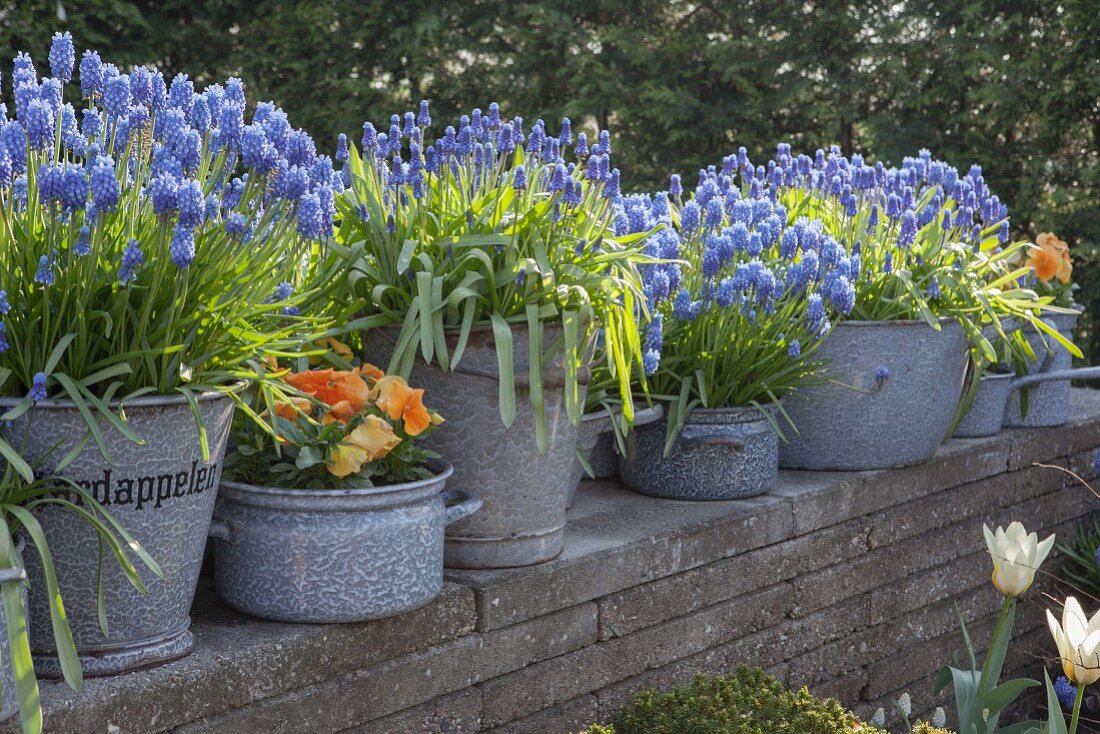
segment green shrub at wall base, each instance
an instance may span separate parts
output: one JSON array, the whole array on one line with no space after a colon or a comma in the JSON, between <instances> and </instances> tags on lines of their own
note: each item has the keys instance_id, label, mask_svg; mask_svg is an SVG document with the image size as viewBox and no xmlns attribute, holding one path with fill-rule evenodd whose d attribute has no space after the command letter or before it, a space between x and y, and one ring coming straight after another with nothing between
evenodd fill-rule
<instances>
[{"instance_id":1,"label":"green shrub at wall base","mask_svg":"<svg viewBox=\"0 0 1100 734\"><path fill-rule=\"evenodd\" d=\"M815 698L806 688L790 692L778 681L759 670L741 667L733 674L711 678L700 675L690 684L662 693L644 691L624 707L615 720L613 728L593 727L586 734L886 734L870 726L861 723L836 700Z\"/></svg>"}]
</instances>

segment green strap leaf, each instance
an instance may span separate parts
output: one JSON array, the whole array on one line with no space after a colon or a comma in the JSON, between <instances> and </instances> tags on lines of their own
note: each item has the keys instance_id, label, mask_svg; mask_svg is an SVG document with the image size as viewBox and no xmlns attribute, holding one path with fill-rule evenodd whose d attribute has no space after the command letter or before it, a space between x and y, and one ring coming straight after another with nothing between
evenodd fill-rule
<instances>
[{"instance_id":1,"label":"green strap leaf","mask_svg":"<svg viewBox=\"0 0 1100 734\"><path fill-rule=\"evenodd\" d=\"M15 516L24 527L37 551L42 564L43 577L50 613L53 636L64 678L70 687L79 692L82 687L82 670L64 608L51 555L45 535L37 519L25 508L7 504L6 509L10 514Z\"/></svg>"},{"instance_id":2,"label":"green strap leaf","mask_svg":"<svg viewBox=\"0 0 1100 734\"><path fill-rule=\"evenodd\" d=\"M4 608L11 661L14 673L21 725L24 734L40 734L42 727L42 714L39 693L30 650L27 626L27 611L24 606L23 583L17 579L0 583L0 591ZM8 569L20 568L21 564L6 522L2 522L0 526L0 558Z\"/></svg>"},{"instance_id":3,"label":"green strap leaf","mask_svg":"<svg viewBox=\"0 0 1100 734\"><path fill-rule=\"evenodd\" d=\"M537 447L540 453L544 455L548 452L548 430L542 378L543 371L542 350L542 323L539 319L538 306L533 304L528 304L526 308L529 342L529 360L528 371L530 391L530 399L534 412Z\"/></svg>"},{"instance_id":4,"label":"green strap leaf","mask_svg":"<svg viewBox=\"0 0 1100 734\"><path fill-rule=\"evenodd\" d=\"M516 413L515 396L515 385L513 367L513 336L509 325L499 313L493 312L491 316L498 367L499 379L499 406L501 418L506 427L510 427L514 421Z\"/></svg>"}]
</instances>

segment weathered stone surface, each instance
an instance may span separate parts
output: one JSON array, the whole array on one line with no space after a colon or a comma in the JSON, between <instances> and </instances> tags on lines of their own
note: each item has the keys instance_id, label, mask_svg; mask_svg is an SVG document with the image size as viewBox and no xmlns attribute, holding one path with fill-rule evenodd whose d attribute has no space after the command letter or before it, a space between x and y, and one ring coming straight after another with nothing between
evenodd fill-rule
<instances>
[{"instance_id":1,"label":"weathered stone surface","mask_svg":"<svg viewBox=\"0 0 1100 734\"><path fill-rule=\"evenodd\" d=\"M856 517L877 511L1003 472L1006 467L1009 443L1001 436L976 440L953 440L940 447L932 458L923 464L901 470L852 473L782 472L779 486L768 494L792 501L795 534L802 534Z\"/></svg>"},{"instance_id":2,"label":"weathered stone surface","mask_svg":"<svg viewBox=\"0 0 1100 734\"><path fill-rule=\"evenodd\" d=\"M484 718L488 723L501 722L550 706L651 668L659 667L677 659L773 625L783 619L790 597L790 586L782 584L641 630L632 635L613 639L593 647L527 667L482 685L485 703Z\"/></svg>"},{"instance_id":3,"label":"weathered stone surface","mask_svg":"<svg viewBox=\"0 0 1100 734\"><path fill-rule=\"evenodd\" d=\"M251 706L180 728L181 734L227 731L244 726L245 721L269 734L304 731L310 721L322 731L351 727L503 674L546 658L558 656L594 642L596 634L595 603L577 606L488 634L472 634L451 643L329 680L324 683L261 701ZM347 701L345 706L331 707L332 700Z\"/></svg>"},{"instance_id":4,"label":"weathered stone surface","mask_svg":"<svg viewBox=\"0 0 1100 734\"><path fill-rule=\"evenodd\" d=\"M449 571L448 578L475 589L481 631L499 628L566 606L593 599L630 587L785 539L790 533L790 507L786 502L769 496L726 502L675 502L629 493L613 484L593 483L577 501L577 518L571 517L566 532L566 550L555 560L534 567L488 571Z\"/></svg>"},{"instance_id":5,"label":"weathered stone surface","mask_svg":"<svg viewBox=\"0 0 1100 734\"><path fill-rule=\"evenodd\" d=\"M860 519L790 540L627 589L600 599L600 639L624 635L643 627L658 623L737 596L748 591L792 578L798 574L859 555L866 550L865 529Z\"/></svg>"},{"instance_id":6,"label":"weathered stone surface","mask_svg":"<svg viewBox=\"0 0 1100 734\"><path fill-rule=\"evenodd\" d=\"M581 731L591 724L597 723L599 713L597 698L592 695L585 695L499 727L489 730L489 734L533 734L537 732L551 734L567 734Z\"/></svg>"},{"instance_id":7,"label":"weathered stone surface","mask_svg":"<svg viewBox=\"0 0 1100 734\"><path fill-rule=\"evenodd\" d=\"M67 733L104 732L110 723L124 732L159 732L195 719L215 715L294 688L309 685L347 671L365 667L470 633L475 619L472 592L448 583L440 596L429 605L406 615L371 623L340 625L295 625L263 622L246 618L219 604L209 588L201 591L194 613L195 652L187 658L161 667L122 676L87 680L80 695L61 683L42 682L46 730ZM10 722L4 730L15 731Z\"/></svg>"},{"instance_id":8,"label":"weathered stone surface","mask_svg":"<svg viewBox=\"0 0 1100 734\"><path fill-rule=\"evenodd\" d=\"M1100 446L1100 423L1095 419L1100 412L1100 390L1072 389L1071 394L1070 421L1067 425L1053 429L1017 429L1007 430L1003 434L1010 442L1008 469L1016 469L1038 462L1049 463L1053 457L1068 456Z\"/></svg>"},{"instance_id":9,"label":"weathered stone surface","mask_svg":"<svg viewBox=\"0 0 1100 734\"><path fill-rule=\"evenodd\" d=\"M481 731L481 691L475 687L469 687L368 723L345 730L339 734L474 734Z\"/></svg>"}]
</instances>

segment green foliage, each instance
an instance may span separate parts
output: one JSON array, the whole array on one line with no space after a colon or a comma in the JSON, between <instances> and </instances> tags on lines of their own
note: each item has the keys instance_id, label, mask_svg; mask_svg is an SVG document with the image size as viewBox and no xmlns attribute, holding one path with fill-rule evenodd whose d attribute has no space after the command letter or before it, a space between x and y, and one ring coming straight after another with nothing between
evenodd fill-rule
<instances>
[{"instance_id":1,"label":"green foliage","mask_svg":"<svg viewBox=\"0 0 1100 734\"><path fill-rule=\"evenodd\" d=\"M135 566L140 563L160 578L164 576L159 566L138 541L87 491L74 482L65 478L45 477L26 483L9 464L0 475L0 571L6 575L0 583L0 593L6 618L6 632L14 675L21 727L26 734L38 734L42 729L42 716L38 687L32 662L27 629L27 611L24 604L23 560L31 553L37 554L42 569L41 592L48 601L52 635L65 681L76 691L81 691L83 680L81 666L66 616L49 546L36 512L46 508L73 512L82 517L98 538L101 550L99 584L103 583L102 565L107 554L112 555L129 582L144 593L146 588ZM98 618L103 636L109 638L102 586L97 597ZM20 556L16 540L20 536L28 541Z\"/></svg>"},{"instance_id":2,"label":"green foliage","mask_svg":"<svg viewBox=\"0 0 1100 734\"><path fill-rule=\"evenodd\" d=\"M1000 714L1026 689L1040 686L1038 681L1022 678L999 682L1013 630L1017 599L1005 596L999 617L990 642L987 656L980 669L977 664L976 653L961 611L956 610L969 664L969 668L962 668L954 661L940 670L936 677L936 691L952 684L960 729L968 734L1018 734L1032 727L1037 722L1029 721L999 728Z\"/></svg>"},{"instance_id":3,"label":"green foliage","mask_svg":"<svg viewBox=\"0 0 1100 734\"><path fill-rule=\"evenodd\" d=\"M759 670L742 667L730 675L710 678L700 675L690 684L662 693L651 691L642 693L624 707L614 722L614 731L618 734L772 734L776 732L797 732L801 734L884 734L878 730L860 723L834 699L817 699L804 688L796 692L789 691L778 681ZM591 734L606 730L594 729Z\"/></svg>"},{"instance_id":4,"label":"green foliage","mask_svg":"<svg viewBox=\"0 0 1100 734\"><path fill-rule=\"evenodd\" d=\"M486 160L470 154L451 157L439 173L425 172L422 184L388 182L389 165L377 150L352 151L349 163L351 186L338 196L337 205L343 217L336 241L345 245L349 274L333 292L339 298L364 300L370 326L398 326L389 372L407 374L417 358L446 370L457 369L473 330L491 331L500 373L500 416L507 426L515 419L516 379L527 378L540 450L548 447L542 377L558 361L564 370L565 406L574 422L581 418L578 375L591 351L597 330L602 330L606 356L630 417L630 370L641 359L636 313L641 310L641 281L635 264L650 259L640 254L646 232L615 238L611 185L585 179L583 165L568 174L564 166L495 141L485 146ZM513 364L513 345L520 340L528 341L530 364ZM550 183L557 175L577 193L575 202ZM426 162L418 146L410 144L408 155L423 170Z\"/></svg>"},{"instance_id":5,"label":"green foliage","mask_svg":"<svg viewBox=\"0 0 1100 734\"><path fill-rule=\"evenodd\" d=\"M1091 523L1083 523L1079 526L1077 535L1073 542L1059 545L1059 549L1064 557L1061 573L1061 577L1078 591L1093 598L1100 598L1100 565L1096 560L1097 552L1100 547L1100 518L1094 518Z\"/></svg>"}]
</instances>

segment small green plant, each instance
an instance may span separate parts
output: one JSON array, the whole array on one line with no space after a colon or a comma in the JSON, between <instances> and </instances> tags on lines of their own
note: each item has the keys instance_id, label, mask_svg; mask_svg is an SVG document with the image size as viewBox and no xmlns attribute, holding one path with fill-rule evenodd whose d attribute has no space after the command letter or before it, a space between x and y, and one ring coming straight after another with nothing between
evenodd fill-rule
<instances>
[{"instance_id":1,"label":"small green plant","mask_svg":"<svg viewBox=\"0 0 1100 734\"><path fill-rule=\"evenodd\" d=\"M1064 558L1060 577L1083 594L1100 599L1100 565L1097 561L1097 553L1100 548L1100 517L1089 523L1083 523L1079 526L1077 536L1071 543L1061 544L1058 547Z\"/></svg>"},{"instance_id":2,"label":"small green plant","mask_svg":"<svg viewBox=\"0 0 1100 734\"><path fill-rule=\"evenodd\" d=\"M801 734L884 734L881 730L860 722L836 700L816 698L805 687L798 691L787 690L779 681L760 670L742 667L732 674L710 678L700 675L691 683L663 693L652 691L643 692L623 708L615 720L613 729L598 727L589 729L587 734L683 734L709 732L725 734L753 734L777 732L797 732Z\"/></svg>"}]
</instances>

